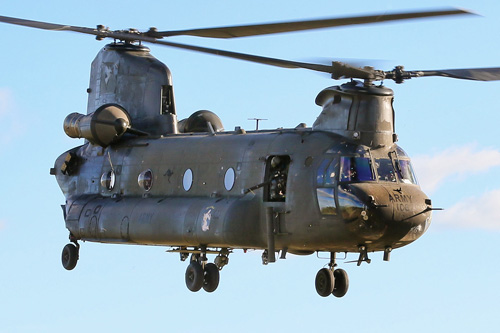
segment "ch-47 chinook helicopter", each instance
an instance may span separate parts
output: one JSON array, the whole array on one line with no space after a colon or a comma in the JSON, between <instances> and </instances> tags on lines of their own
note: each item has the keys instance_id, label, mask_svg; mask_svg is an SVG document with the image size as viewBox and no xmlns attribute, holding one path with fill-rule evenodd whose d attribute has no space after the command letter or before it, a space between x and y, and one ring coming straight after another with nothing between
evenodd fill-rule
<instances>
[{"instance_id":1,"label":"ch-47 chinook helicopter","mask_svg":"<svg viewBox=\"0 0 500 333\"><path fill-rule=\"evenodd\" d=\"M369 67L358 68L335 61L328 65L290 61L162 41L164 37L183 35L217 38L229 38L435 16L468 14L465 10L445 10L391 14L177 31L158 31L154 27L143 33L133 29L112 31L102 25L94 29L34 21L0 16L1 22L49 30L70 31L93 35L99 40L109 38L115 40L103 48L92 63L86 115L74 113L66 116L63 129L71 138L84 138L86 143L61 154L51 171L65 195L64 218L71 242L62 249L62 264L68 271L76 267L81 241L167 246L183 260L190 258L185 277L188 290L214 292L219 285L219 272L228 262L228 255L236 249L261 249L263 264L275 262L277 253L284 259L288 253L303 255L324 252L330 253L329 265L316 273L315 286L319 295L343 297L348 289L348 276L344 270L337 267L336 253L359 253L357 264L370 261L367 253L380 251L387 262L392 250L410 244L429 228L433 208L430 200L420 189L407 154L396 143L392 90L374 82L391 79L398 83L411 78L433 76L485 81L500 80L500 68L409 71L400 66L388 72ZM143 42L151 43L287 68L299 68L328 73L335 79L352 79L347 83L326 88L317 95L316 102L323 109L311 129L301 125L290 129L246 131L237 127L234 131L225 131L219 116L203 109L182 120L177 120L170 70L150 54ZM208 263L207 255L216 255L213 263Z\"/></svg>"}]
</instances>

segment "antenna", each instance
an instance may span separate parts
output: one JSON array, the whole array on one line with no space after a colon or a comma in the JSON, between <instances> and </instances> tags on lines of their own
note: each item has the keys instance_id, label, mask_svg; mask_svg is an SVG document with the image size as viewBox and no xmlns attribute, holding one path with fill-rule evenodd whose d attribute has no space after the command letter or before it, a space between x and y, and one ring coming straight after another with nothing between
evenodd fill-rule
<instances>
[{"instance_id":1,"label":"antenna","mask_svg":"<svg viewBox=\"0 0 500 333\"><path fill-rule=\"evenodd\" d=\"M257 118L248 118L248 120L255 120L256 122L256 130L259 130L259 121L263 120L267 120L269 119Z\"/></svg>"}]
</instances>

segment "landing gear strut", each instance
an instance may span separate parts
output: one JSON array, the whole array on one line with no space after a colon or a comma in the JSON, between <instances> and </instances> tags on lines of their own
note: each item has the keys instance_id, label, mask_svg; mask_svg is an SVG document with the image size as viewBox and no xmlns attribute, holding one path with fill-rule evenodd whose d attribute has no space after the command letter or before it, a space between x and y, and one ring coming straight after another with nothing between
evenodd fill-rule
<instances>
[{"instance_id":1,"label":"landing gear strut","mask_svg":"<svg viewBox=\"0 0 500 333\"><path fill-rule=\"evenodd\" d=\"M316 290L319 295L323 297L326 297L330 295L334 295L336 297L343 297L347 293L349 285L348 274L342 269L335 269L336 265L336 253L332 251L329 266L328 268L323 268L319 270L316 276L315 283Z\"/></svg>"}]
</instances>

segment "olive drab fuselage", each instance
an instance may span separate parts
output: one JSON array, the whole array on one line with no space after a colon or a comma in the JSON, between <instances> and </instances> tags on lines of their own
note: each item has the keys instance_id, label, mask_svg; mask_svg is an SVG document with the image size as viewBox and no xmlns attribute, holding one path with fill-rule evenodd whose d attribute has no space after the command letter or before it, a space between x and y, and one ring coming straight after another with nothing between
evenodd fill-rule
<instances>
[{"instance_id":1,"label":"olive drab fuselage","mask_svg":"<svg viewBox=\"0 0 500 333\"><path fill-rule=\"evenodd\" d=\"M153 139L129 139L107 148L86 144L60 156L56 163L56 169L61 169L70 158L74 159L74 170L66 175L58 172L57 179L66 197L66 226L78 240L192 247L205 246L212 248L268 248L268 209L272 210L273 235L276 249L286 249L292 253L311 253L315 251L338 252L342 251L357 252L360 244L366 244L371 251L381 251L388 247L395 248L408 244L420 236L428 226L430 219L425 198L416 184L405 184L394 171L394 180L344 180L339 178L342 172L341 160L365 158L374 166L379 156L389 161L389 152L400 151L398 159L407 160L398 146L371 151L362 146L352 145L336 134L306 129L250 132L243 134L232 132L187 135L179 134ZM286 177L281 196L273 198L272 163L274 156L284 161ZM141 182L141 176L148 175L149 180Z\"/></svg>"}]
</instances>

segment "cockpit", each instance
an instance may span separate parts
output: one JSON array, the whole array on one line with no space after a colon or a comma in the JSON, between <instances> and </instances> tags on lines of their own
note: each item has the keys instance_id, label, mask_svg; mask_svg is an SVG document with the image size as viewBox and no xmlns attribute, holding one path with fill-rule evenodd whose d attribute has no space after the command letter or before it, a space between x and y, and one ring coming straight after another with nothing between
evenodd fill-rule
<instances>
[{"instance_id":1,"label":"cockpit","mask_svg":"<svg viewBox=\"0 0 500 333\"><path fill-rule=\"evenodd\" d=\"M413 170L410 159L400 147L396 148L383 156L378 156L367 149L359 148L355 151L347 149L333 149L326 153L317 171L316 184L317 197L320 210L323 215L337 215L337 203L343 212L342 207L361 207L364 205L346 188L351 184L361 183L402 184L409 184L418 185L417 179ZM338 187L338 193L335 191Z\"/></svg>"}]
</instances>

